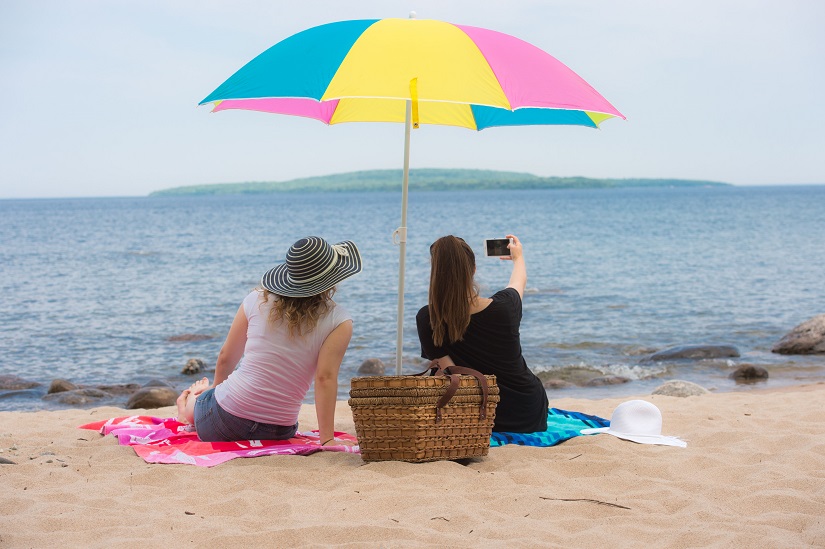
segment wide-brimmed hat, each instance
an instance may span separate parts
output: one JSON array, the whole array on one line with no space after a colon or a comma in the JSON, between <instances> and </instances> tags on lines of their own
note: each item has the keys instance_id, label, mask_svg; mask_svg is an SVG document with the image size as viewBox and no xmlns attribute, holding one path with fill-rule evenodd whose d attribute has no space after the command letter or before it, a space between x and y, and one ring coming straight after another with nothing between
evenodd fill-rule
<instances>
[{"instance_id":1,"label":"wide-brimmed hat","mask_svg":"<svg viewBox=\"0 0 825 549\"><path fill-rule=\"evenodd\" d=\"M686 447L687 443L675 437L662 435L662 415L659 409L652 403L642 400L632 400L621 403L617 406L612 414L609 427L581 429L581 434L589 434L606 433L624 439L643 444L667 445L671 446Z\"/></svg>"},{"instance_id":2,"label":"wide-brimmed hat","mask_svg":"<svg viewBox=\"0 0 825 549\"><path fill-rule=\"evenodd\" d=\"M341 281L360 272L362 268L361 254L353 241L345 241L332 245L322 238L310 235L295 242L289 249L284 263L275 267L264 274L261 283L265 289L279 295L290 297L307 297L316 295L328 290Z\"/></svg>"}]
</instances>

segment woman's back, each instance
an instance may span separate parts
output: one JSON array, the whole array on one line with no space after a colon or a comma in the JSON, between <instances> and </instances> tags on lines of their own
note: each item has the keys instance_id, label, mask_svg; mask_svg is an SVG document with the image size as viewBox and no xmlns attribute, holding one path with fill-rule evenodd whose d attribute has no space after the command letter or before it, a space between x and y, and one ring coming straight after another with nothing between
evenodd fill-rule
<instances>
[{"instance_id":1,"label":"woman's back","mask_svg":"<svg viewBox=\"0 0 825 549\"><path fill-rule=\"evenodd\" d=\"M489 306L469 316L470 322L461 340L456 342L447 342L440 347L434 345L428 305L418 312L416 320L422 347L422 357L433 360L449 355L456 364L473 368L485 374L496 376L501 398L497 408L494 430L512 432L532 432L545 430L548 404L546 393L540 381L529 369L523 357L520 342L519 329L522 313L522 303L518 292L512 288L506 288L493 295Z\"/></svg>"},{"instance_id":2,"label":"woman's back","mask_svg":"<svg viewBox=\"0 0 825 549\"><path fill-rule=\"evenodd\" d=\"M291 425L296 423L301 404L313 380L320 349L329 334L341 323L351 318L343 308L332 303L333 307L320 317L314 329L303 335L291 335L285 322L278 321L273 323L269 319L275 296L270 294L268 301L262 291L254 290L243 300L243 308L248 321L247 336L243 359L237 369L221 384L216 388L216 397L220 406L230 413L256 421L281 425Z\"/></svg>"}]
</instances>

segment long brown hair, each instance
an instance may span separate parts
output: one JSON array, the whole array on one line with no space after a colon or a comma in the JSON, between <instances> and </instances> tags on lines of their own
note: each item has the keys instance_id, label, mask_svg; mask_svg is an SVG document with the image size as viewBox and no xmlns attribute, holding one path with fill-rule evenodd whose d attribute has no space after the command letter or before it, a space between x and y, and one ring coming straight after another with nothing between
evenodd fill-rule
<instances>
[{"instance_id":1,"label":"long brown hair","mask_svg":"<svg viewBox=\"0 0 825 549\"><path fill-rule=\"evenodd\" d=\"M269 323L274 324L280 320L286 323L290 337L307 335L314 330L320 318L332 308L332 298L335 292L335 286L322 293L308 297L291 297L279 295L262 288L265 301L269 301L270 297L274 298L273 305L269 313Z\"/></svg>"},{"instance_id":2,"label":"long brown hair","mask_svg":"<svg viewBox=\"0 0 825 549\"><path fill-rule=\"evenodd\" d=\"M430 246L431 260L431 271L428 302L429 308L430 323L433 333L433 343L437 346L441 346L448 341L452 342L461 341L470 321L470 304L474 297L478 295L478 287L474 282L475 266L475 257L471 248L463 239L450 235L438 239Z\"/></svg>"}]
</instances>

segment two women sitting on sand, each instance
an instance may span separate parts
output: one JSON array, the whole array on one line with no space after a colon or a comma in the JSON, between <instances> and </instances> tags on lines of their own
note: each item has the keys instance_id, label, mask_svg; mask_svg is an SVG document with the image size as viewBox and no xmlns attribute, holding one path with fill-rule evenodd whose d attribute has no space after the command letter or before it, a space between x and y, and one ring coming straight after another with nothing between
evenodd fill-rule
<instances>
[{"instance_id":1,"label":"two women sitting on sand","mask_svg":"<svg viewBox=\"0 0 825 549\"><path fill-rule=\"evenodd\" d=\"M314 379L316 411L321 444L351 444L334 438L334 421L340 365L352 335L352 317L332 300L336 284L362 270L361 255L352 241L331 245L319 237L305 237L292 245L286 255L286 262L265 273L260 288L249 293L239 308L218 358L213 384L205 377L183 392L177 400L180 421L193 424L201 441L282 440L294 436L302 402ZM479 296L475 281L475 259L472 249L460 238L445 235L431 246L431 273L428 305L420 309L416 319L423 357L444 366L455 364L496 376L501 399L497 407L494 431L523 432L546 431L548 399L541 382L528 368L521 352L519 329L522 313L522 300L527 278L521 243L517 237L510 235L510 257L514 268L507 287L488 298Z\"/></svg>"},{"instance_id":2,"label":"two women sitting on sand","mask_svg":"<svg viewBox=\"0 0 825 549\"><path fill-rule=\"evenodd\" d=\"M351 240L332 245L318 237L306 237L295 242L286 253L286 262L268 271L262 278L261 287L248 294L238 310L217 360L214 382L210 385L207 378L203 378L181 394L177 401L180 420L194 425L200 439L208 442L246 440L281 440L290 438L296 433L299 409L314 379L316 410L320 441L324 445L334 442L337 446L353 443L334 439L334 417L337 397L339 368L352 335L352 321L348 312L332 300L336 284L362 270L362 260L356 245Z\"/></svg>"}]
</instances>

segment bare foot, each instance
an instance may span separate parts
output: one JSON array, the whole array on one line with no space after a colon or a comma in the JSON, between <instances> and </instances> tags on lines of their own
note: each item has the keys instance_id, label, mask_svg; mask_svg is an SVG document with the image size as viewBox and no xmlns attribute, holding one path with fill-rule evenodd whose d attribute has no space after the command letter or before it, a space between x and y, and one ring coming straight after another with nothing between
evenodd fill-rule
<instances>
[{"instance_id":1,"label":"bare foot","mask_svg":"<svg viewBox=\"0 0 825 549\"><path fill-rule=\"evenodd\" d=\"M181 423L192 424L194 417L194 409L196 397L208 389L210 385L207 378L204 377L194 383L180 394L176 401L178 412L178 419Z\"/></svg>"},{"instance_id":2,"label":"bare foot","mask_svg":"<svg viewBox=\"0 0 825 549\"><path fill-rule=\"evenodd\" d=\"M199 380L193 383L188 390L189 391L196 396L207 390L210 386L208 378L204 377Z\"/></svg>"},{"instance_id":3,"label":"bare foot","mask_svg":"<svg viewBox=\"0 0 825 549\"><path fill-rule=\"evenodd\" d=\"M176 404L178 412L177 419L179 422L188 424L192 422L186 417L186 404L188 399L192 392L188 389L183 391L176 400Z\"/></svg>"}]
</instances>

